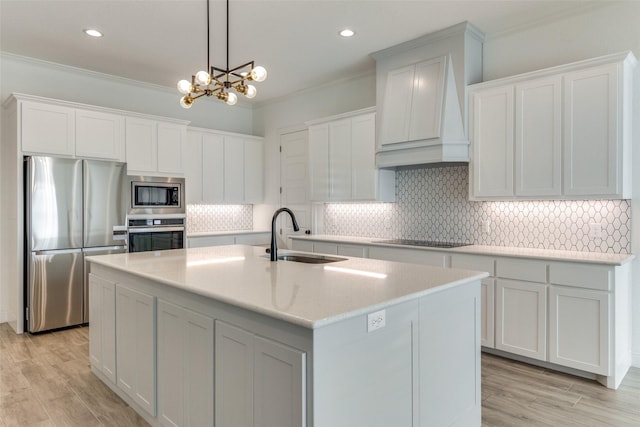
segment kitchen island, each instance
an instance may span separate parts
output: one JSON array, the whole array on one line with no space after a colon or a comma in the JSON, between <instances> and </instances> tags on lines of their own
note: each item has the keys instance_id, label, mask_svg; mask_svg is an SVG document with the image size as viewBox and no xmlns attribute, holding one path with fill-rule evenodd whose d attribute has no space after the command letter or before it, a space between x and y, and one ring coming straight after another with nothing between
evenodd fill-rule
<instances>
[{"instance_id":1,"label":"kitchen island","mask_svg":"<svg viewBox=\"0 0 640 427\"><path fill-rule=\"evenodd\" d=\"M90 257L90 356L92 371L152 425L245 426L300 426L319 427L480 425L480 281L487 273L347 257L321 265L290 261L270 262L263 248L238 245Z\"/></svg>"}]
</instances>

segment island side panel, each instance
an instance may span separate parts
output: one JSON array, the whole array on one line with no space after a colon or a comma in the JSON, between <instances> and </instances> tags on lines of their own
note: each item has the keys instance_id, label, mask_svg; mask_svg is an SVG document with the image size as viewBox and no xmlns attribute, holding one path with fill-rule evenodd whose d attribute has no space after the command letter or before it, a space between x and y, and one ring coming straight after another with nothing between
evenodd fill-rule
<instances>
[{"instance_id":1,"label":"island side panel","mask_svg":"<svg viewBox=\"0 0 640 427\"><path fill-rule=\"evenodd\" d=\"M419 314L420 401L419 405L420 415L419 426L481 426L481 349L480 340L481 318L481 291L480 280L472 282L423 297L420 301Z\"/></svg>"},{"instance_id":2,"label":"island side panel","mask_svg":"<svg viewBox=\"0 0 640 427\"><path fill-rule=\"evenodd\" d=\"M417 366L417 329L419 304L417 300L389 306L384 309L385 326L368 333L368 314L328 325L314 330L314 364L313 368L314 388L314 426L349 427L356 426L379 427L409 427L414 425L414 397L418 395L414 380Z\"/></svg>"}]
</instances>

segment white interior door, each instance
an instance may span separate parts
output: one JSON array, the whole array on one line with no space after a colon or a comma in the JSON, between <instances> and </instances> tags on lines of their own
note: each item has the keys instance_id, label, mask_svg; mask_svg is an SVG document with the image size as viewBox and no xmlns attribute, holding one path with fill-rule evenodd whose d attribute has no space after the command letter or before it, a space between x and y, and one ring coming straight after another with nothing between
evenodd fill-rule
<instances>
[{"instance_id":1,"label":"white interior door","mask_svg":"<svg viewBox=\"0 0 640 427\"><path fill-rule=\"evenodd\" d=\"M280 205L291 209L295 215L301 232L310 228L311 218L309 199L308 161L308 134L307 130L283 134L280 138L281 192ZM279 217L279 233L283 243L290 247L288 236L293 233L293 227L289 216L285 214Z\"/></svg>"}]
</instances>

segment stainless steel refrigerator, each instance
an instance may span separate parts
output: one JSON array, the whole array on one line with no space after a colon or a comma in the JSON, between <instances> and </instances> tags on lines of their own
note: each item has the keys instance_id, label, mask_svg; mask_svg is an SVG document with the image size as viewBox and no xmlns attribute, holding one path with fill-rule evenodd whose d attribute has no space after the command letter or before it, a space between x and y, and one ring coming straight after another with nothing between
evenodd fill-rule
<instances>
[{"instance_id":1,"label":"stainless steel refrigerator","mask_svg":"<svg viewBox=\"0 0 640 427\"><path fill-rule=\"evenodd\" d=\"M126 242L114 236L114 227L125 226L126 205L123 194L126 172L125 163L34 156L25 158L25 278L26 324L29 332L37 332L85 323L89 322L88 303L88 272L85 261L85 256L126 251Z\"/></svg>"}]
</instances>

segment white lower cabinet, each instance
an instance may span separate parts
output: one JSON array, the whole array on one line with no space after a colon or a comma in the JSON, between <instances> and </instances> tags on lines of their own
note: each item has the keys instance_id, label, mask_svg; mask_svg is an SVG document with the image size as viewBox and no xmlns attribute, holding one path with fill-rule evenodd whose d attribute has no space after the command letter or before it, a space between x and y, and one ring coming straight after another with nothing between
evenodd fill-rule
<instances>
[{"instance_id":1,"label":"white lower cabinet","mask_svg":"<svg viewBox=\"0 0 640 427\"><path fill-rule=\"evenodd\" d=\"M156 297L134 290L122 285L117 284L115 288L116 306L116 344L117 386L132 399L143 409L153 416L156 415L156 311Z\"/></svg>"},{"instance_id":2,"label":"white lower cabinet","mask_svg":"<svg viewBox=\"0 0 640 427\"><path fill-rule=\"evenodd\" d=\"M539 360L546 360L546 328L547 284L501 279L496 279L496 337L495 348Z\"/></svg>"},{"instance_id":3,"label":"white lower cabinet","mask_svg":"<svg viewBox=\"0 0 640 427\"><path fill-rule=\"evenodd\" d=\"M304 425L306 418L306 353L268 339L258 336L239 328L220 321L216 321L215 346L216 350L215 367L215 425L222 427L242 427L265 426L291 427Z\"/></svg>"},{"instance_id":4,"label":"white lower cabinet","mask_svg":"<svg viewBox=\"0 0 640 427\"><path fill-rule=\"evenodd\" d=\"M91 326L89 331L90 337L90 344L89 349L91 365L100 370L111 382L116 383L116 334L115 283L106 280L90 273L89 278L89 302L90 322Z\"/></svg>"},{"instance_id":5,"label":"white lower cabinet","mask_svg":"<svg viewBox=\"0 0 640 427\"><path fill-rule=\"evenodd\" d=\"M555 286L551 286L549 292L549 361L570 367L602 375L610 375L609 354L610 343L609 318L609 310L611 299L608 292Z\"/></svg>"},{"instance_id":6,"label":"white lower cabinet","mask_svg":"<svg viewBox=\"0 0 640 427\"><path fill-rule=\"evenodd\" d=\"M214 414L214 319L163 300L159 300L157 320L158 346L157 354L158 360L158 418L161 425L170 427L179 426L212 426Z\"/></svg>"}]
</instances>

